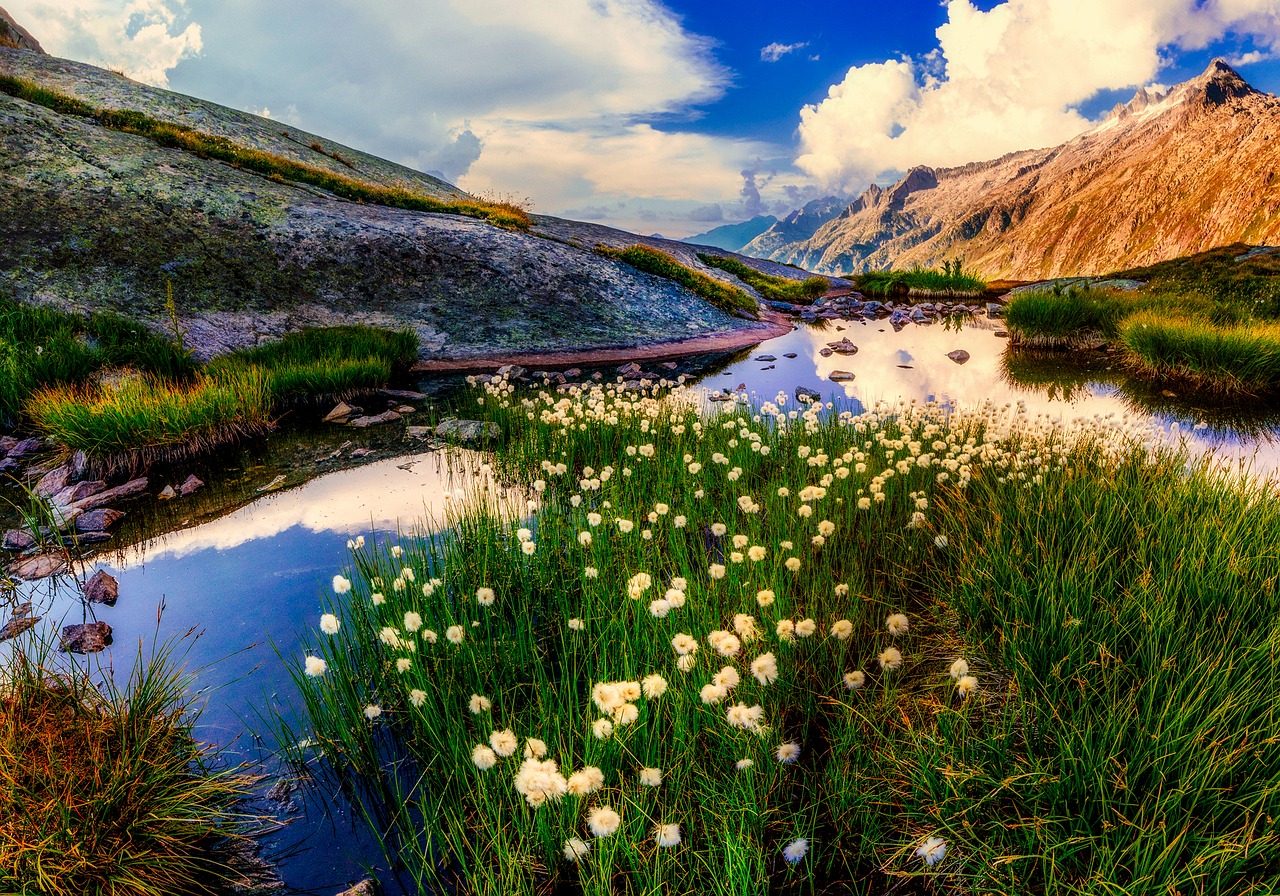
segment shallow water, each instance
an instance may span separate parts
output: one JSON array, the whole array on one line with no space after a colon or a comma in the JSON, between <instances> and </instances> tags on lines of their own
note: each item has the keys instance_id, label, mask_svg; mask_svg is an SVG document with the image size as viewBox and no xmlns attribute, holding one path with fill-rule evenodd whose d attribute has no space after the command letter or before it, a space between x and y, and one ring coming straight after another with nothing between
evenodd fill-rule
<instances>
[{"instance_id":1,"label":"shallow water","mask_svg":"<svg viewBox=\"0 0 1280 896\"><path fill-rule=\"evenodd\" d=\"M331 450L349 431L302 427L274 438L266 455L222 459L226 468L197 470L210 486L192 498L134 507L116 539L131 546L101 555L86 566L84 576L104 567L120 580L118 606L84 609L73 582L24 584L15 599L31 599L45 618L40 628L49 637L62 625L95 617L113 626L115 645L88 663L100 663L123 681L139 649L195 630L185 660L207 697L197 736L224 749L227 761L260 760L272 772L273 735L265 718L271 709L286 713L292 687L279 656L298 656L300 633L315 626L332 577L348 560L347 539L411 526L425 515L438 516L463 484L448 453L420 451L390 430L359 435L383 458L353 469L332 471ZM1280 470L1280 415L1267 409L1172 397L1129 377L1100 352L1073 363L1068 357L1008 352L1008 340L994 335L1001 323L980 318L958 327L909 325L898 333L884 322L830 322L826 327L804 327L731 358L694 381L716 391L741 385L764 400L802 385L855 410L881 399L953 400L959 404L1025 402L1030 411L1063 418L1137 414L1199 450L1214 449L1266 471ZM257 808L279 814L288 826L262 839L267 858L276 861L291 892L333 893L365 877L365 867L382 862L374 844L349 819L344 801L311 799L303 811L283 812L265 799ZM854 356L821 357L819 349L846 336L860 348ZM286 475L286 490L263 494L259 490L278 475ZM833 384L827 377L839 368L857 375L851 383ZM961 365L945 356L957 348L971 353ZM754 360L763 353L777 356L770 362Z\"/></svg>"}]
</instances>

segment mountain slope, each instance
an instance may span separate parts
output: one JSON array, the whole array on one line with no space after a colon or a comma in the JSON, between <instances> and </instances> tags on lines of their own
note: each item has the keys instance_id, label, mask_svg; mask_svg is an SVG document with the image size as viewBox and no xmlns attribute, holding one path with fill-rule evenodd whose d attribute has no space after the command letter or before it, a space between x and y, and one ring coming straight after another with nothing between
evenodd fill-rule
<instances>
[{"instance_id":1,"label":"mountain slope","mask_svg":"<svg viewBox=\"0 0 1280 896\"><path fill-rule=\"evenodd\" d=\"M593 253L595 245L654 244L717 280L731 277L701 265L692 246L540 216L527 231L505 229L472 218L347 201L315 187L261 175L141 136L105 127L92 117L64 113L0 92L0 291L24 301L85 310L108 308L126 312L160 329L169 325L162 306L170 282L188 342L203 356L261 341L303 326L355 322L416 329L427 359L463 359L643 346L706 337L749 343L777 332L778 326L732 318L676 284ZM396 186L446 201L467 195L443 181L272 121L138 83L102 69L0 44L0 72L85 101L95 108L127 109L373 185ZM784 276L804 276L783 266L767 265Z\"/></svg>"},{"instance_id":2,"label":"mountain slope","mask_svg":"<svg viewBox=\"0 0 1280 896\"><path fill-rule=\"evenodd\" d=\"M937 264L957 256L984 276L1028 279L1094 273L1147 264L1233 242L1260 243L1280 241L1280 142L1280 99L1254 90L1227 64L1217 60L1200 76L1159 95L1141 90L1129 104L1117 107L1105 122L1058 147L1013 153L996 160L947 169L916 168L887 190L874 186L810 237L767 247L768 232L743 251L766 245L767 257L833 274Z\"/></svg>"},{"instance_id":3,"label":"mountain slope","mask_svg":"<svg viewBox=\"0 0 1280 896\"><path fill-rule=\"evenodd\" d=\"M771 215L755 217L749 220L734 224L721 225L708 231L684 238L682 241L693 245L708 246L735 252L740 251L743 247L772 226L778 220Z\"/></svg>"}]
</instances>

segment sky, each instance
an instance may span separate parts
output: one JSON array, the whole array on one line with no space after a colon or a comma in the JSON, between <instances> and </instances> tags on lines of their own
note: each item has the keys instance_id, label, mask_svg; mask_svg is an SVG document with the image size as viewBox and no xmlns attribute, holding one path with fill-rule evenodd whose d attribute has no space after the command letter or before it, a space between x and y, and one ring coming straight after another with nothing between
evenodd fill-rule
<instances>
[{"instance_id":1,"label":"sky","mask_svg":"<svg viewBox=\"0 0 1280 896\"><path fill-rule=\"evenodd\" d=\"M1141 86L1174 84L1200 73L1215 56L1226 57L1257 89L1280 93L1280 0L786 0L42 0L3 0L6 7L52 54L120 68L139 80L256 113L428 172L478 194L530 202L533 210L677 238L762 214L781 216L813 197L855 196L873 182L887 184L914 165L947 166L994 158L1011 151L1055 145L1086 129Z\"/></svg>"}]
</instances>

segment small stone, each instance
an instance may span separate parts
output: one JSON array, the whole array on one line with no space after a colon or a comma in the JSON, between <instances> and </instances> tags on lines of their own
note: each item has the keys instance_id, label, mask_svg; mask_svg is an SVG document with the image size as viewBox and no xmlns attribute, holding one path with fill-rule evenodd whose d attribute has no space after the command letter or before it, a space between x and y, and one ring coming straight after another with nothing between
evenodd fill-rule
<instances>
[{"instance_id":1,"label":"small stone","mask_svg":"<svg viewBox=\"0 0 1280 896\"><path fill-rule=\"evenodd\" d=\"M109 605L115 605L119 594L118 581L106 571L100 569L91 576L86 582L83 589L84 597L91 603L99 603Z\"/></svg>"},{"instance_id":2,"label":"small stone","mask_svg":"<svg viewBox=\"0 0 1280 896\"><path fill-rule=\"evenodd\" d=\"M100 652L112 643L112 631L110 625L102 621L65 626L62 630L60 638L60 649L65 652L71 652L84 654Z\"/></svg>"},{"instance_id":3,"label":"small stone","mask_svg":"<svg viewBox=\"0 0 1280 896\"><path fill-rule=\"evenodd\" d=\"M994 303L987 303L986 310L988 317L998 317L1002 316L1002 312L1003 310L1001 305Z\"/></svg>"},{"instance_id":4,"label":"small stone","mask_svg":"<svg viewBox=\"0 0 1280 896\"><path fill-rule=\"evenodd\" d=\"M186 497L204 487L205 483L193 474L192 474L180 485L178 491L181 496Z\"/></svg>"},{"instance_id":5,"label":"small stone","mask_svg":"<svg viewBox=\"0 0 1280 896\"><path fill-rule=\"evenodd\" d=\"M564 371L564 376L568 379L576 379L582 375L581 369L575 367Z\"/></svg>"},{"instance_id":6,"label":"small stone","mask_svg":"<svg viewBox=\"0 0 1280 896\"><path fill-rule=\"evenodd\" d=\"M675 362L668 361L662 363L658 365L663 369L670 371L676 370L679 365Z\"/></svg>"},{"instance_id":7,"label":"small stone","mask_svg":"<svg viewBox=\"0 0 1280 896\"><path fill-rule=\"evenodd\" d=\"M435 433L438 437L465 443L473 443L486 441L499 438L501 434L501 429L497 424L479 421L448 418L440 423L436 428Z\"/></svg>"},{"instance_id":8,"label":"small stone","mask_svg":"<svg viewBox=\"0 0 1280 896\"><path fill-rule=\"evenodd\" d=\"M269 482L265 485L258 488L258 492L267 492L279 489L286 482L286 477L282 474L276 476Z\"/></svg>"},{"instance_id":9,"label":"small stone","mask_svg":"<svg viewBox=\"0 0 1280 896\"><path fill-rule=\"evenodd\" d=\"M11 618L0 629L0 642L13 638L33 627L43 618L31 616L32 604L28 602L19 605L14 609Z\"/></svg>"},{"instance_id":10,"label":"small stone","mask_svg":"<svg viewBox=\"0 0 1280 896\"><path fill-rule=\"evenodd\" d=\"M370 455L374 452L370 449L362 447L354 450L350 453L352 458L362 458Z\"/></svg>"},{"instance_id":11,"label":"small stone","mask_svg":"<svg viewBox=\"0 0 1280 896\"><path fill-rule=\"evenodd\" d=\"M1006 330L996 330L993 335L998 338L1008 338L1009 334Z\"/></svg>"},{"instance_id":12,"label":"small stone","mask_svg":"<svg viewBox=\"0 0 1280 896\"><path fill-rule=\"evenodd\" d=\"M341 424L360 414L361 410L344 402L339 402L323 419L324 422L335 423Z\"/></svg>"},{"instance_id":13,"label":"small stone","mask_svg":"<svg viewBox=\"0 0 1280 896\"><path fill-rule=\"evenodd\" d=\"M101 493L106 490L107 484L100 480L81 482L65 487L54 494L51 499L54 504L66 507L76 504Z\"/></svg>"},{"instance_id":14,"label":"small stone","mask_svg":"<svg viewBox=\"0 0 1280 896\"><path fill-rule=\"evenodd\" d=\"M970 354L964 350L955 350L950 352L946 355L949 359L958 364L963 364L970 359Z\"/></svg>"},{"instance_id":15,"label":"small stone","mask_svg":"<svg viewBox=\"0 0 1280 896\"><path fill-rule=\"evenodd\" d=\"M419 391L405 390L384 389L379 393L385 397L397 399L401 401L424 401L428 399L428 395Z\"/></svg>"},{"instance_id":16,"label":"small stone","mask_svg":"<svg viewBox=\"0 0 1280 896\"><path fill-rule=\"evenodd\" d=\"M66 559L62 554L40 553L19 560L9 566L8 570L11 575L29 581L34 581L56 575L66 570Z\"/></svg>"},{"instance_id":17,"label":"small stone","mask_svg":"<svg viewBox=\"0 0 1280 896\"><path fill-rule=\"evenodd\" d=\"M18 470L21 465L19 461L15 459L5 457L0 459L0 473L11 473Z\"/></svg>"},{"instance_id":18,"label":"small stone","mask_svg":"<svg viewBox=\"0 0 1280 896\"><path fill-rule=\"evenodd\" d=\"M400 414L393 410L389 410L381 414L373 416L364 416L358 417L350 421L348 425L358 428L367 428L372 426L385 424L401 420L402 418Z\"/></svg>"},{"instance_id":19,"label":"small stone","mask_svg":"<svg viewBox=\"0 0 1280 896\"><path fill-rule=\"evenodd\" d=\"M337 894L337 896L377 896L378 891L376 882L370 879L365 879L349 889Z\"/></svg>"},{"instance_id":20,"label":"small stone","mask_svg":"<svg viewBox=\"0 0 1280 896\"><path fill-rule=\"evenodd\" d=\"M830 357L833 353L832 349L825 347L819 350L819 354L823 357Z\"/></svg>"},{"instance_id":21,"label":"small stone","mask_svg":"<svg viewBox=\"0 0 1280 896\"><path fill-rule=\"evenodd\" d=\"M172 485L166 485L162 491L158 495L158 499L167 500L177 497L177 492Z\"/></svg>"},{"instance_id":22,"label":"small stone","mask_svg":"<svg viewBox=\"0 0 1280 896\"><path fill-rule=\"evenodd\" d=\"M3 537L0 541L0 548L9 551L23 551L35 546L35 539L26 531L15 529L10 529L4 533Z\"/></svg>"},{"instance_id":23,"label":"small stone","mask_svg":"<svg viewBox=\"0 0 1280 896\"><path fill-rule=\"evenodd\" d=\"M498 368L497 375L504 376L510 379L515 379L523 376L526 372L526 368L519 365L505 365Z\"/></svg>"},{"instance_id":24,"label":"small stone","mask_svg":"<svg viewBox=\"0 0 1280 896\"><path fill-rule=\"evenodd\" d=\"M27 457L40 451L43 447L43 440L38 437L32 437L16 443L7 452L8 457L14 459Z\"/></svg>"},{"instance_id":25,"label":"small stone","mask_svg":"<svg viewBox=\"0 0 1280 896\"><path fill-rule=\"evenodd\" d=\"M75 522L75 529L80 532L91 532L108 530L125 515L123 512L108 508L102 508L86 512L76 517Z\"/></svg>"},{"instance_id":26,"label":"small stone","mask_svg":"<svg viewBox=\"0 0 1280 896\"><path fill-rule=\"evenodd\" d=\"M418 439L427 439L432 433L434 428L427 426L407 426L407 432L410 437Z\"/></svg>"},{"instance_id":27,"label":"small stone","mask_svg":"<svg viewBox=\"0 0 1280 896\"><path fill-rule=\"evenodd\" d=\"M777 360L776 356L768 354L762 354L754 359L761 362L771 362Z\"/></svg>"},{"instance_id":28,"label":"small stone","mask_svg":"<svg viewBox=\"0 0 1280 896\"><path fill-rule=\"evenodd\" d=\"M858 353L858 347L854 344L846 337L838 342L828 343L827 347L836 353L844 355L852 355Z\"/></svg>"},{"instance_id":29,"label":"small stone","mask_svg":"<svg viewBox=\"0 0 1280 896\"><path fill-rule=\"evenodd\" d=\"M788 353L784 353L783 357L789 359L794 359L798 357L798 353L790 352Z\"/></svg>"},{"instance_id":30,"label":"small stone","mask_svg":"<svg viewBox=\"0 0 1280 896\"><path fill-rule=\"evenodd\" d=\"M814 390L802 386L795 389L795 396L797 401L803 404L818 402L822 400L821 394Z\"/></svg>"},{"instance_id":31,"label":"small stone","mask_svg":"<svg viewBox=\"0 0 1280 896\"><path fill-rule=\"evenodd\" d=\"M146 491L149 483L147 477L142 477L95 494L88 498L76 502L71 509L79 513L107 505L122 499L137 496Z\"/></svg>"},{"instance_id":32,"label":"small stone","mask_svg":"<svg viewBox=\"0 0 1280 896\"><path fill-rule=\"evenodd\" d=\"M841 382L852 381L856 378L854 373L852 372L841 370L835 370L830 373L828 377L832 382Z\"/></svg>"},{"instance_id":33,"label":"small stone","mask_svg":"<svg viewBox=\"0 0 1280 896\"><path fill-rule=\"evenodd\" d=\"M914 369L912 365L902 364L900 364L895 366L899 367L897 368L906 369Z\"/></svg>"},{"instance_id":34,"label":"small stone","mask_svg":"<svg viewBox=\"0 0 1280 896\"><path fill-rule=\"evenodd\" d=\"M641 372L641 366L634 362L629 362L617 368L617 373L625 378L630 378L638 376Z\"/></svg>"},{"instance_id":35,"label":"small stone","mask_svg":"<svg viewBox=\"0 0 1280 896\"><path fill-rule=\"evenodd\" d=\"M406 415L416 413L416 407L401 404L392 409L402 415Z\"/></svg>"}]
</instances>

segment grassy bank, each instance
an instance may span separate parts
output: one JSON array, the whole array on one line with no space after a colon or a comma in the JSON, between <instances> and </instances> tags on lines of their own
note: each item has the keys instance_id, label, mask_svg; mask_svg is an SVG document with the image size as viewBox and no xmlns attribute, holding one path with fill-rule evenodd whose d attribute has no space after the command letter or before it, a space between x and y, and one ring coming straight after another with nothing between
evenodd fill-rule
<instances>
[{"instance_id":1,"label":"grassy bank","mask_svg":"<svg viewBox=\"0 0 1280 896\"><path fill-rule=\"evenodd\" d=\"M963 270L961 260L945 263L942 271L917 267L902 271L879 271L860 274L853 278L858 289L865 294L875 296L910 296L960 298L981 296L987 287L985 281L973 274Z\"/></svg>"},{"instance_id":2,"label":"grassy bank","mask_svg":"<svg viewBox=\"0 0 1280 896\"><path fill-rule=\"evenodd\" d=\"M162 650L147 665L136 665L127 688L120 692L108 683L102 690L80 674L59 675L43 669L40 660L16 652L4 670L0 704L0 892L44 895L222 893L228 870L214 851L222 842L245 834L246 819L238 814L236 803L246 795L250 781L235 770L217 772L192 736L193 718L188 696L191 680L176 670L168 652Z\"/></svg>"},{"instance_id":3,"label":"grassy bank","mask_svg":"<svg viewBox=\"0 0 1280 896\"><path fill-rule=\"evenodd\" d=\"M637 269L672 281L689 290L726 313L756 319L758 312L756 300L744 291L730 286L687 267L668 254L647 246L635 245L622 249L598 245L595 249L597 254L623 262Z\"/></svg>"},{"instance_id":4,"label":"grassy bank","mask_svg":"<svg viewBox=\"0 0 1280 896\"><path fill-rule=\"evenodd\" d=\"M787 402L700 417L694 403L596 387L571 394L525 393L489 384L470 413L504 427L496 472L537 496L527 519L512 522L475 500L458 509L443 536L372 544L354 552L296 677L309 713L300 757L317 773L359 775L387 800L369 811L401 832L388 844L429 893L440 877L474 893L586 892L877 893L902 887L1007 894L1105 892L1272 892L1280 883L1272 853L1280 842L1280 743L1274 736L1279 659L1274 648L1280 510L1261 487L1225 478L1172 449L1147 449L1122 422L1086 421L1070 432L990 406L964 413L913 403L878 406L859 416L793 412ZM388 735L405 754L388 766Z\"/></svg>"},{"instance_id":5,"label":"grassy bank","mask_svg":"<svg viewBox=\"0 0 1280 896\"><path fill-rule=\"evenodd\" d=\"M1102 337L1118 347L1130 369L1156 379L1227 395L1259 395L1280 393L1280 370L1276 357L1276 328L1280 319L1280 253L1250 254L1246 246L1234 246L1112 276L1144 282L1138 290L1115 291L1076 286L1057 286L1018 294L1006 307L1006 318L1017 343L1040 347L1074 348Z\"/></svg>"},{"instance_id":6,"label":"grassy bank","mask_svg":"<svg viewBox=\"0 0 1280 896\"><path fill-rule=\"evenodd\" d=\"M733 258L698 253L698 258L706 265L726 271L751 287L765 299L800 304L809 304L826 293L830 287L826 278L815 276L802 281L789 278L764 274Z\"/></svg>"},{"instance_id":7,"label":"grassy bank","mask_svg":"<svg viewBox=\"0 0 1280 896\"><path fill-rule=\"evenodd\" d=\"M527 212L515 204L471 199L442 199L402 187L375 184L261 150L239 145L228 139L156 119L136 110L99 109L72 96L59 93L29 80L0 74L0 92L49 108L60 113L92 118L103 127L148 138L159 144L228 163L264 176L316 187L350 200L418 211L460 215L482 219L502 227L528 229L531 223Z\"/></svg>"}]
</instances>

